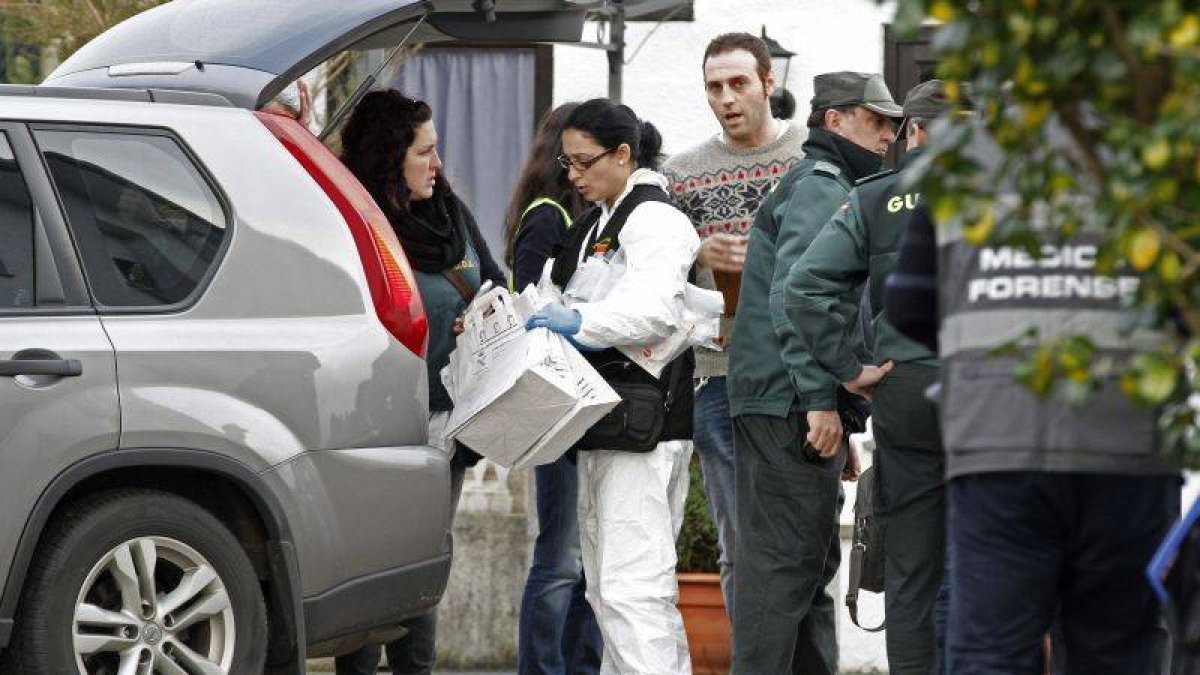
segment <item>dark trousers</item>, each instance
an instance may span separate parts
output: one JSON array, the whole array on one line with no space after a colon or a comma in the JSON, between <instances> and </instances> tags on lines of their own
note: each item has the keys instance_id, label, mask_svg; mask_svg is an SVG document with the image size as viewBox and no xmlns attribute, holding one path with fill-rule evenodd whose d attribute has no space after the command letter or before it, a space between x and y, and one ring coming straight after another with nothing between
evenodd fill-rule
<instances>
[{"instance_id":1,"label":"dark trousers","mask_svg":"<svg viewBox=\"0 0 1200 675\"><path fill-rule=\"evenodd\" d=\"M569 452L555 462L535 468L538 534L534 547L532 565L524 587L519 620L517 661L519 675L593 675L599 672L603 650L603 641L592 609L586 600L578 517L578 470L575 452Z\"/></svg>"},{"instance_id":2,"label":"dark trousers","mask_svg":"<svg viewBox=\"0 0 1200 675\"><path fill-rule=\"evenodd\" d=\"M934 613L935 617L937 651L938 671L941 675L948 675L948 638L950 603L949 605L951 576L950 563L950 554L948 550L945 557L945 564L942 580L937 595Z\"/></svg>"},{"instance_id":3,"label":"dark trousers","mask_svg":"<svg viewBox=\"0 0 1200 675\"><path fill-rule=\"evenodd\" d=\"M1057 618L1054 647L1056 664L1063 657L1065 675L1139 675L1156 673L1163 645L1158 606L1145 577L1146 566L1180 509L1180 479L1174 475L1142 476L1015 472L969 475L953 479L949 493L953 591L950 624L950 672L954 675L1031 675L1043 673L1043 638Z\"/></svg>"},{"instance_id":4,"label":"dark trousers","mask_svg":"<svg viewBox=\"0 0 1200 675\"><path fill-rule=\"evenodd\" d=\"M367 645L351 653L335 657L335 675L375 675L380 664L382 652L386 650L389 665L393 675L431 675L436 661L436 639L437 613L436 609L429 614L409 619L399 624L408 630L404 636L385 645ZM455 459L451 464L451 485L452 509L456 509L460 499L466 467Z\"/></svg>"},{"instance_id":5,"label":"dark trousers","mask_svg":"<svg viewBox=\"0 0 1200 675\"><path fill-rule=\"evenodd\" d=\"M375 675L381 662L382 651L386 650L389 665L394 675L431 675L436 658L436 611L430 614L405 621L402 625L410 631L401 638L383 645L367 645L352 653L337 657L335 661L335 675Z\"/></svg>"},{"instance_id":6,"label":"dark trousers","mask_svg":"<svg viewBox=\"0 0 1200 675\"><path fill-rule=\"evenodd\" d=\"M825 588L835 578L840 558L838 517L842 504L841 474L846 458L845 452L831 460L814 462L804 459L803 450L807 428L803 415L793 414L786 418L755 415L740 416L734 419L737 544L735 548L733 628L734 657L733 672L737 675L837 675L836 604Z\"/></svg>"},{"instance_id":7,"label":"dark trousers","mask_svg":"<svg viewBox=\"0 0 1200 675\"><path fill-rule=\"evenodd\" d=\"M873 410L873 431L877 446L875 457L879 493L877 509L885 536L885 609L887 620L887 652L891 675L931 675L938 672L939 660L935 610L942 581L946 552L945 517L945 454L942 447L936 408L925 396L925 390L937 379L936 367L901 362L876 389Z\"/></svg>"}]
</instances>

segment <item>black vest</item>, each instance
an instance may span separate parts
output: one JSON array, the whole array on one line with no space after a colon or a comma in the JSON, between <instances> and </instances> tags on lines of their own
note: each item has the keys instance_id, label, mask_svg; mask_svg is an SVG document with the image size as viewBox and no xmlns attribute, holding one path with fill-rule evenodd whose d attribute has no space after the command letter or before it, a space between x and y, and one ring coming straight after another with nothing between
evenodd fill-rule
<instances>
[{"instance_id":1,"label":"black vest","mask_svg":"<svg viewBox=\"0 0 1200 675\"><path fill-rule=\"evenodd\" d=\"M692 382L695 365L693 350L689 348L666 367L656 379L617 349L610 348L596 352L580 352L610 383L619 377L624 382L653 384L658 387L667 403L667 413L661 441L692 439L694 392ZM560 289L564 289L578 267L581 251L588 243L589 233L601 217L601 208L597 206L587 211L576 219L555 248L551 279ZM639 204L655 201L675 206L668 194L656 186L643 184L634 187L618 206L594 241L607 243L609 252L617 250L620 245L618 236L629 216Z\"/></svg>"}]
</instances>

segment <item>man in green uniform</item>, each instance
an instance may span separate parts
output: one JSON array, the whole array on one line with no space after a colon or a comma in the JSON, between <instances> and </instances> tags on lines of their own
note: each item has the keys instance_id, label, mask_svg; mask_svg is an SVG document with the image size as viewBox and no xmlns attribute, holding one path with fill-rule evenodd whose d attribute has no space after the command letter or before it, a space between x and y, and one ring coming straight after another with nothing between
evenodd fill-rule
<instances>
[{"instance_id":1,"label":"man in green uniform","mask_svg":"<svg viewBox=\"0 0 1200 675\"><path fill-rule=\"evenodd\" d=\"M942 81L933 80L911 89L903 105L908 150L899 171L888 171L860 180L845 202L789 272L783 303L789 322L814 359L799 366L804 378L829 377L850 387L867 366L862 365L846 335L852 327L836 311L843 297L869 281L875 340L872 350L876 363L894 363L891 372L874 388L873 429L877 444L876 467L879 491L878 510L885 528L887 644L889 668L894 675L929 675L938 671L938 651L935 633L934 608L944 566L945 546L944 457L936 410L924 393L937 377L937 354L896 332L884 319L883 288L896 259L898 244L920 195L904 179L904 167L913 163L926 139L926 124L949 110Z\"/></svg>"},{"instance_id":2,"label":"man in green uniform","mask_svg":"<svg viewBox=\"0 0 1200 675\"><path fill-rule=\"evenodd\" d=\"M738 675L837 675L836 608L825 588L835 576L840 556L838 514L841 501L840 479L848 455L836 406L838 381L814 367L812 357L784 312L783 295L787 273L849 193L854 181L877 172L895 133L891 119L902 115L880 76L840 71L816 76L803 158L787 173L762 204L751 231L729 351L728 390L734 425L737 540L734 569L734 672ZM837 307L850 319L857 313L858 298L851 290ZM883 374L880 368L866 368L855 384L868 387Z\"/></svg>"}]
</instances>

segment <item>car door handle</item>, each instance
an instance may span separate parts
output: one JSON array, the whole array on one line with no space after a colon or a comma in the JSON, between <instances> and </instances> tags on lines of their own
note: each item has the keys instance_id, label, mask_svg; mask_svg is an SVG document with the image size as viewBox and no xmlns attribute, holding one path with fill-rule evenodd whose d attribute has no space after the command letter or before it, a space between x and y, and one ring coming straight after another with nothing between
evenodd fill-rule
<instances>
[{"instance_id":1,"label":"car door handle","mask_svg":"<svg viewBox=\"0 0 1200 675\"><path fill-rule=\"evenodd\" d=\"M80 360L76 359L14 359L10 360L0 360L0 376L10 377L22 375L39 375L69 377L80 376L82 372L82 365Z\"/></svg>"}]
</instances>

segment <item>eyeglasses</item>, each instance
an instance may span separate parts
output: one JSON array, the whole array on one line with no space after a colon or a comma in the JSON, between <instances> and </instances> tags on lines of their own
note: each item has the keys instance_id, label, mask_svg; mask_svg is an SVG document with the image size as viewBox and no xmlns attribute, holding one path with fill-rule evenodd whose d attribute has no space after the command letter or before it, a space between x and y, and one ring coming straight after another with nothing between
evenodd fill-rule
<instances>
[{"instance_id":1,"label":"eyeglasses","mask_svg":"<svg viewBox=\"0 0 1200 675\"><path fill-rule=\"evenodd\" d=\"M613 152L613 149L609 149L588 159L578 160L573 159L565 155L560 155L556 157L557 162L565 169L575 168L578 172L582 173L588 170L605 156Z\"/></svg>"}]
</instances>

